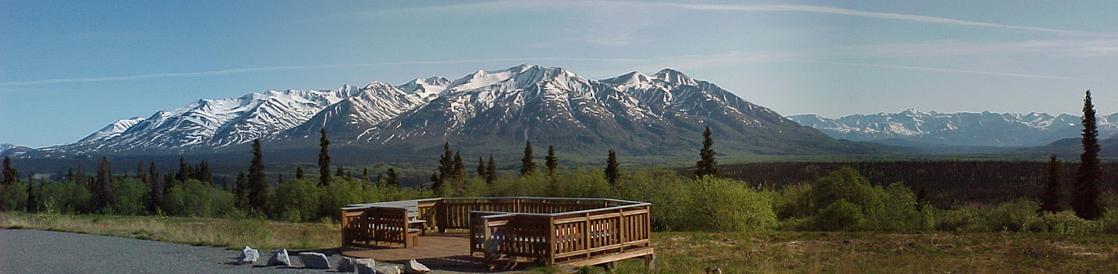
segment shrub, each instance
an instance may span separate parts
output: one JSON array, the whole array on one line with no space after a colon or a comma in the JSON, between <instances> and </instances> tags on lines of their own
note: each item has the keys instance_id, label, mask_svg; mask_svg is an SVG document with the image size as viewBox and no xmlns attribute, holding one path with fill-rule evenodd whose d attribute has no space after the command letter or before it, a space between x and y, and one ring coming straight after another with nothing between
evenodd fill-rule
<instances>
[{"instance_id":1,"label":"shrub","mask_svg":"<svg viewBox=\"0 0 1118 274\"><path fill-rule=\"evenodd\" d=\"M1031 200L1018 200L1011 202L1003 203L992 209L986 217L987 223L987 229L990 231L1027 231L1027 224L1036 222L1037 214L1040 208L1038 202Z\"/></svg>"},{"instance_id":2,"label":"shrub","mask_svg":"<svg viewBox=\"0 0 1118 274\"><path fill-rule=\"evenodd\" d=\"M1025 226L1029 231L1038 232L1045 232L1061 234L1079 234L1099 232L1103 230L1103 222L1094 222L1080 218L1072 211L1063 211L1055 213L1044 212L1040 217L1031 220Z\"/></svg>"},{"instance_id":3,"label":"shrub","mask_svg":"<svg viewBox=\"0 0 1118 274\"><path fill-rule=\"evenodd\" d=\"M184 182L176 183L169 190L164 200L167 213L178 216L211 217L216 217L223 216L234 209L234 195L226 191L220 190L207 183L191 179Z\"/></svg>"},{"instance_id":4,"label":"shrub","mask_svg":"<svg viewBox=\"0 0 1118 274\"><path fill-rule=\"evenodd\" d=\"M770 229L776 227L778 223L769 197L749 187L743 182L732 180L715 178L708 175L695 181L698 190L694 192L699 198L695 200L695 224L704 229L718 231L757 231Z\"/></svg>"},{"instance_id":5,"label":"shrub","mask_svg":"<svg viewBox=\"0 0 1118 274\"><path fill-rule=\"evenodd\" d=\"M23 183L10 183L12 184L0 185L0 210L20 210L25 208L28 195L26 187Z\"/></svg>"},{"instance_id":6,"label":"shrub","mask_svg":"<svg viewBox=\"0 0 1118 274\"><path fill-rule=\"evenodd\" d=\"M851 230L856 228L861 225L864 220L861 210L858 205L840 199L832 203L828 206L820 211L813 219L813 225L815 229L828 231Z\"/></svg>"},{"instance_id":7,"label":"shrub","mask_svg":"<svg viewBox=\"0 0 1118 274\"><path fill-rule=\"evenodd\" d=\"M278 218L286 221L297 222L312 220L317 219L317 214L320 204L321 192L317 180L307 180L295 180L286 182L277 186L274 196L275 200L272 204Z\"/></svg>"},{"instance_id":8,"label":"shrub","mask_svg":"<svg viewBox=\"0 0 1118 274\"><path fill-rule=\"evenodd\" d=\"M318 218L324 218L328 217L335 220L340 219L340 208L348 204L372 202L364 196L365 192L362 185L365 182L354 180L347 180L339 178L335 178L328 186L322 188Z\"/></svg>"},{"instance_id":9,"label":"shrub","mask_svg":"<svg viewBox=\"0 0 1118 274\"><path fill-rule=\"evenodd\" d=\"M815 213L815 207L814 202L811 196L812 188L812 184L797 184L783 187L780 191L774 193L774 203L773 201L774 210L780 218L801 218L810 216Z\"/></svg>"},{"instance_id":10,"label":"shrub","mask_svg":"<svg viewBox=\"0 0 1118 274\"><path fill-rule=\"evenodd\" d=\"M47 210L63 213L73 213L85 210L90 203L91 193L85 188L72 181L63 181L59 182L47 182L41 185L40 193L41 193L40 201L45 205L51 205Z\"/></svg>"},{"instance_id":11,"label":"shrub","mask_svg":"<svg viewBox=\"0 0 1118 274\"><path fill-rule=\"evenodd\" d=\"M964 232L970 232L985 231L987 228L985 219L985 215L981 213L979 209L968 207L951 210L936 210L936 215L934 228L941 231Z\"/></svg>"},{"instance_id":12,"label":"shrub","mask_svg":"<svg viewBox=\"0 0 1118 274\"><path fill-rule=\"evenodd\" d=\"M130 178L125 179L120 179L112 181L112 190L110 200L110 205L115 213L125 215L137 215L145 213L145 199L149 189L143 182Z\"/></svg>"}]
</instances>

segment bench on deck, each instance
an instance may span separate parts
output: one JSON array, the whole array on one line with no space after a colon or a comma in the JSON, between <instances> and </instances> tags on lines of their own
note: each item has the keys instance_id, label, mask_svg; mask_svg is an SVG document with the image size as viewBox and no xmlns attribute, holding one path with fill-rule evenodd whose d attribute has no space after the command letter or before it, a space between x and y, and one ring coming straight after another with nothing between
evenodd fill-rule
<instances>
[{"instance_id":1,"label":"bench on deck","mask_svg":"<svg viewBox=\"0 0 1118 274\"><path fill-rule=\"evenodd\" d=\"M343 235L342 243L358 245L374 246L381 242L402 244L405 248L418 245L419 235L425 234L426 220L420 219L418 204L415 200L369 204L363 204L351 205L342 209L342 229L354 231L350 236ZM419 228L415 228L418 224Z\"/></svg>"}]
</instances>

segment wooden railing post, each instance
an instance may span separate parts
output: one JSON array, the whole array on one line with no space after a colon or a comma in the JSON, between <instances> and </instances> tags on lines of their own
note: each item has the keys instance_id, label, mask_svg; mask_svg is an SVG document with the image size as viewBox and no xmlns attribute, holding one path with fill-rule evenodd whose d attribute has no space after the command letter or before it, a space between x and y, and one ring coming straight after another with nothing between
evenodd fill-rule
<instances>
[{"instance_id":1,"label":"wooden railing post","mask_svg":"<svg viewBox=\"0 0 1118 274\"><path fill-rule=\"evenodd\" d=\"M553 265L555 262L555 252L557 248L556 235L557 233L555 227L555 220L554 216L549 216L548 219L547 240L548 251L546 253L547 258L546 261L546 265Z\"/></svg>"}]
</instances>

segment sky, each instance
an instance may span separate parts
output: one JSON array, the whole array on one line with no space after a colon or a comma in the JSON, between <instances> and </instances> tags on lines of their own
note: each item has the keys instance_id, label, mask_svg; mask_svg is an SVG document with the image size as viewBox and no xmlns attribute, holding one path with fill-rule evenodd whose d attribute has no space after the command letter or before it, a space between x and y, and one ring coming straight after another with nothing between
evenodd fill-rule
<instances>
[{"instance_id":1,"label":"sky","mask_svg":"<svg viewBox=\"0 0 1118 274\"><path fill-rule=\"evenodd\" d=\"M114 121L184 106L201 98L226 98L269 89L331 89L346 84L361 85L375 80L394 83L435 75L456 79L479 69L494 70L525 64L562 67L591 79L604 79L636 70L650 74L668 66L728 89L744 99L784 114L817 114L829 116L910 110L949 112L969 111L1079 113L1083 90L1092 90L1099 113L1118 113L1118 18L1107 12L1118 10L1118 1L698 1L676 2L602 1L506 1L500 2L364 1L0 1L0 142L37 147L73 142Z\"/></svg>"}]
</instances>

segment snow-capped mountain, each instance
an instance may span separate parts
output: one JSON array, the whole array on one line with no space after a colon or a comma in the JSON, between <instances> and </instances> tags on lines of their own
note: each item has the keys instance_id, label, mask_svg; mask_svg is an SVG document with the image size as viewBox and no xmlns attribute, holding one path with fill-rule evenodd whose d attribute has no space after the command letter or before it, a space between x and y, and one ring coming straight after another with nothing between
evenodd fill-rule
<instances>
[{"instance_id":1,"label":"snow-capped mountain","mask_svg":"<svg viewBox=\"0 0 1118 274\"><path fill-rule=\"evenodd\" d=\"M925 143L970 146L1041 146L1061 139L1078 137L1081 129L1081 117L1067 114L1052 115L1045 113L994 113L990 112L972 113L967 112L955 113L924 112L912 110L895 113L881 113L861 115L852 115L834 119L811 115L795 115L788 117L802 125L815 128L835 138L859 141L876 141L896 139ZM1098 117L1101 138L1105 138L1114 135L1118 130L1118 113Z\"/></svg>"},{"instance_id":2,"label":"snow-capped mountain","mask_svg":"<svg viewBox=\"0 0 1118 274\"><path fill-rule=\"evenodd\" d=\"M802 126L768 109L748 102L712 83L695 79L673 69L665 69L649 76L636 72L602 80L588 79L563 68L522 65L500 70L479 70L454 80L436 76L416 79L397 86L375 81L361 88L347 85L335 90L293 90L250 93L241 97L215 100L203 99L181 108L158 112L145 118L134 118L117 121L74 144L45 148L45 152L76 153L199 153L244 148L239 145L260 137L273 148L311 148L321 129L325 129L335 144L369 149L408 150L413 151L436 147L445 141L471 145L479 150L518 147L526 140L560 146L572 150L583 148L612 148L639 153L672 150L691 150L699 143L702 129L708 125L718 133L721 151L785 154L805 153L860 152L877 147L834 140L816 130Z\"/></svg>"},{"instance_id":3,"label":"snow-capped mountain","mask_svg":"<svg viewBox=\"0 0 1118 274\"><path fill-rule=\"evenodd\" d=\"M344 86L336 90L304 90L268 91L248 94L237 98L215 99L203 99L178 109L157 112L146 118L135 118L117 121L74 144L44 148L48 151L84 153L163 152L178 152L197 149L212 149L243 143L300 125L324 108L351 96L356 90L349 86Z\"/></svg>"},{"instance_id":4,"label":"snow-capped mountain","mask_svg":"<svg viewBox=\"0 0 1118 274\"><path fill-rule=\"evenodd\" d=\"M11 156L18 156L29 151L32 151L33 149L23 146L19 146L7 143L0 143L0 157Z\"/></svg>"}]
</instances>

